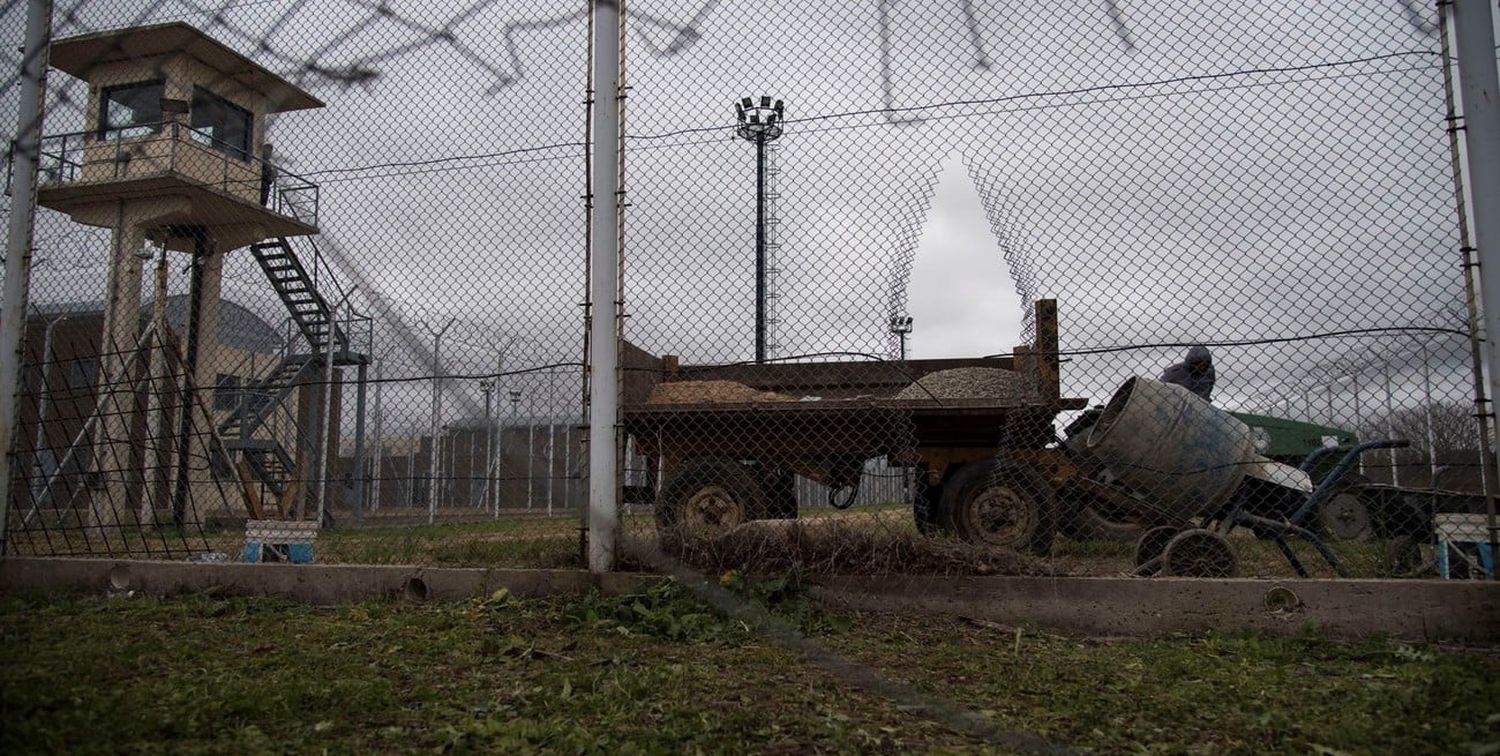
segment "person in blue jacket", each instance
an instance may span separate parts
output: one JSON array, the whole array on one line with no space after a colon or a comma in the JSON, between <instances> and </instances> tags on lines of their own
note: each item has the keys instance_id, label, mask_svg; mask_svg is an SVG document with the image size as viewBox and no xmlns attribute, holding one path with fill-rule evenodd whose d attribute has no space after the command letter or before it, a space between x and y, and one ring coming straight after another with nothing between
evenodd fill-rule
<instances>
[{"instance_id":1,"label":"person in blue jacket","mask_svg":"<svg viewBox=\"0 0 1500 756\"><path fill-rule=\"evenodd\" d=\"M1196 345L1189 348L1183 361L1165 368L1161 378L1163 382L1176 384L1185 387L1206 401L1212 402L1212 393L1215 383L1215 374L1210 351L1206 346Z\"/></svg>"}]
</instances>

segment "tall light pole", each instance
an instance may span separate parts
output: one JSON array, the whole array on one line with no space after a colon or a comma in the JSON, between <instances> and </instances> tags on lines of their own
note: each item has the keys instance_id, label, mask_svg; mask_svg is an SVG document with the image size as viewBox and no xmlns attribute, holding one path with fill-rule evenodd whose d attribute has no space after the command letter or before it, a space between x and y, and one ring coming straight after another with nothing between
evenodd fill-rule
<instances>
[{"instance_id":1,"label":"tall light pole","mask_svg":"<svg viewBox=\"0 0 1500 756\"><path fill-rule=\"evenodd\" d=\"M900 344L900 359L904 362L907 358L907 336L913 332L913 317L903 311L892 315L889 322L890 332L898 336Z\"/></svg>"},{"instance_id":2,"label":"tall light pole","mask_svg":"<svg viewBox=\"0 0 1500 756\"><path fill-rule=\"evenodd\" d=\"M757 186L756 201L756 231L755 288L756 292L755 315L755 359L757 363L764 362L767 355L767 315L766 311L767 293L767 145L782 136L783 102L763 95L757 104L753 98L745 97L735 105L738 122L737 135L756 145Z\"/></svg>"},{"instance_id":3,"label":"tall light pole","mask_svg":"<svg viewBox=\"0 0 1500 756\"><path fill-rule=\"evenodd\" d=\"M429 461L428 492L429 526L435 522L435 517L437 494L436 490L439 458L438 446L440 441L439 431L441 411L441 389L442 385L441 348L442 337L455 322L457 318L450 318L440 329L434 330L426 324L423 325L433 337L432 386L430 428L432 441Z\"/></svg>"},{"instance_id":4,"label":"tall light pole","mask_svg":"<svg viewBox=\"0 0 1500 756\"><path fill-rule=\"evenodd\" d=\"M493 477L491 465L493 458L493 445L492 394L496 387L496 379L480 379L477 383L484 397L485 442L485 480L482 503L485 508L490 508Z\"/></svg>"}]
</instances>

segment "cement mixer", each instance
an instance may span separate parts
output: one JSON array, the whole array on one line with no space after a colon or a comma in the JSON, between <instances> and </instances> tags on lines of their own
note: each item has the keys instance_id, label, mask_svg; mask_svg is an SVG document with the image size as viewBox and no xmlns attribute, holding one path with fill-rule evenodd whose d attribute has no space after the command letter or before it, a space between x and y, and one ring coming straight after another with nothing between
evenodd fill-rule
<instances>
[{"instance_id":1,"label":"cement mixer","mask_svg":"<svg viewBox=\"0 0 1500 756\"><path fill-rule=\"evenodd\" d=\"M1226 537L1234 527L1247 527L1262 537L1274 541L1299 575L1309 574L1286 540L1294 536L1310 542L1337 573L1343 574L1337 558L1311 525L1323 500L1330 497L1363 452L1407 445L1404 441L1374 441L1343 450L1342 460L1314 488L1308 471L1317 459L1332 450L1317 450L1296 468L1256 454L1251 430L1243 422L1181 387L1142 377L1133 377L1116 391L1080 444L1068 444L1073 455L1087 455L1109 472L1115 486L1130 490L1143 518L1162 524L1145 531L1137 541L1135 559L1138 574L1229 577L1236 572L1236 557Z\"/></svg>"}]
</instances>

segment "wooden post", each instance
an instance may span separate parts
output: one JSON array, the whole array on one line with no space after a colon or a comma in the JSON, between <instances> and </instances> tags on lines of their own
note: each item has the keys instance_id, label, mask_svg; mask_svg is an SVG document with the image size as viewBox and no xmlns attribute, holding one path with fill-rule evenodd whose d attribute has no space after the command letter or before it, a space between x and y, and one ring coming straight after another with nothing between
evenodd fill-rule
<instances>
[{"instance_id":1,"label":"wooden post","mask_svg":"<svg viewBox=\"0 0 1500 756\"><path fill-rule=\"evenodd\" d=\"M1057 305L1056 299L1042 299L1035 302L1035 315L1036 331L1035 344L1032 350L1039 398L1044 402L1053 403L1060 401L1059 348L1059 335Z\"/></svg>"}]
</instances>

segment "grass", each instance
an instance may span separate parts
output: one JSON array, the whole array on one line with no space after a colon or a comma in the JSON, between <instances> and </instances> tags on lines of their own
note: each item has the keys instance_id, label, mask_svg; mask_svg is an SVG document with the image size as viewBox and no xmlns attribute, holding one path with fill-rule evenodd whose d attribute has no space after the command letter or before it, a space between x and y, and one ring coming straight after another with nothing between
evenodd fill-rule
<instances>
[{"instance_id":1,"label":"grass","mask_svg":"<svg viewBox=\"0 0 1500 756\"><path fill-rule=\"evenodd\" d=\"M1058 535L1047 558L989 553L984 549L918 535L907 504L885 503L839 511L824 507L805 507L792 539L786 531L747 529L694 550L693 564L712 570L754 562L766 571L796 570L853 574L1013 574L1120 575L1132 572L1134 541L1074 541ZM340 527L319 533L316 558L321 563L554 568L581 567L578 511L547 517L541 515L455 523ZM73 529L58 532L20 531L13 533L8 553L23 555L128 556L177 560L195 552L216 551L235 557L240 553L244 535L236 529L202 533L195 526L182 533L170 530ZM1271 542L1258 540L1242 528L1230 536L1241 577L1293 577L1295 572ZM1386 542L1358 543L1330 541L1350 577L1381 577L1389 573ZM658 537L650 508L630 509L620 516L626 542L652 546ZM1293 547L1314 578L1336 576L1309 543L1293 541Z\"/></svg>"},{"instance_id":2,"label":"grass","mask_svg":"<svg viewBox=\"0 0 1500 756\"><path fill-rule=\"evenodd\" d=\"M667 584L634 596L519 601L502 594L482 601L424 606L375 602L325 610L272 599L200 595L172 598L0 599L0 752L89 751L296 752L590 750L630 752L984 750L987 746L915 716L894 702L851 688L828 672L759 637ZM949 618L883 614L827 615L785 582L747 584L738 578L726 581L836 653L1009 727L1034 732L1066 745L1111 751L1284 752L1459 752L1500 748L1500 666L1493 655L1388 642L1336 643L1309 634L1285 640L1242 634L1155 641L1084 642Z\"/></svg>"}]
</instances>

